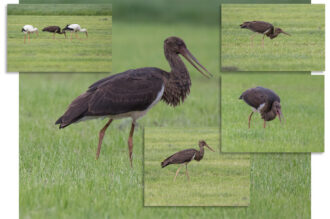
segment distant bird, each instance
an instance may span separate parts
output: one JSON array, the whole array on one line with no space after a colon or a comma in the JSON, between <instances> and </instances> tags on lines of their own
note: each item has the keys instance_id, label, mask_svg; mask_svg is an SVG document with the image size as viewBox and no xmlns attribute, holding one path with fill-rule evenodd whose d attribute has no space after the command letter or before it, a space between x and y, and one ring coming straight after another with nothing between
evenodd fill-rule
<instances>
[{"instance_id":1,"label":"distant bird","mask_svg":"<svg viewBox=\"0 0 330 219\"><path fill-rule=\"evenodd\" d=\"M79 24L68 24L64 29L63 27L63 31L67 31L71 32L71 36L70 38L72 41L72 36L74 31L76 38L79 38L77 34L77 32L84 32L86 34L86 38L88 38L88 34L87 29L83 28L81 28Z\"/></svg>"},{"instance_id":2,"label":"distant bird","mask_svg":"<svg viewBox=\"0 0 330 219\"><path fill-rule=\"evenodd\" d=\"M99 133L99 142L96 157L98 159L103 138L106 130L113 120L130 117L132 118L132 123L128 141L129 155L131 165L132 167L133 135L135 124L137 119L143 116L157 103L161 100L171 106L176 106L183 102L188 95L190 91L191 82L188 70L179 56L179 53L184 57L202 74L208 78L207 74L211 75L188 50L183 40L177 37L169 37L164 42L164 50L165 56L171 67L171 71L167 72L158 68L142 68L129 70L100 80L91 85L87 91L75 99L69 106L67 110L55 123L60 124L59 128L63 128L73 123L89 119L102 118L109 118L109 120ZM196 65L200 66L205 72L199 69Z\"/></svg>"},{"instance_id":3,"label":"distant bird","mask_svg":"<svg viewBox=\"0 0 330 219\"><path fill-rule=\"evenodd\" d=\"M194 160L199 161L203 159L204 153L204 145L212 151L215 152L204 140L200 140L199 143L200 150L199 151L195 149L188 149L180 151L174 154L167 158L162 162L161 163L161 167L163 168L171 164L182 164L178 169L174 178L174 182L180 170L183 165L186 165L186 175L189 181L188 169L187 171L187 165L190 161Z\"/></svg>"},{"instance_id":4,"label":"distant bird","mask_svg":"<svg viewBox=\"0 0 330 219\"><path fill-rule=\"evenodd\" d=\"M239 99L243 99L248 105L252 107L252 111L249 117L248 127L250 128L250 124L251 118L254 112L257 112L261 114L261 117L264 121L264 129L266 126L266 121L270 121L274 119L275 119L277 115L281 123L281 117L285 118L284 117L281 110L280 97L273 91L269 89L265 88L259 86L259 87L249 89L242 93L242 94L239 98Z\"/></svg>"},{"instance_id":5,"label":"distant bird","mask_svg":"<svg viewBox=\"0 0 330 219\"><path fill-rule=\"evenodd\" d=\"M42 29L44 30L41 31L45 32L49 32L53 33L53 39L55 39L55 35L56 33L59 34L64 34L66 39L66 35L65 31L61 31L61 28L58 26L49 26Z\"/></svg>"},{"instance_id":6,"label":"distant bird","mask_svg":"<svg viewBox=\"0 0 330 219\"><path fill-rule=\"evenodd\" d=\"M25 34L24 37L24 45L26 42L26 35L28 35L28 40L30 43L30 33L36 33L37 37L38 35L38 29L34 27L31 25L27 25L23 26L23 27L21 31L22 32Z\"/></svg>"},{"instance_id":7,"label":"distant bird","mask_svg":"<svg viewBox=\"0 0 330 219\"><path fill-rule=\"evenodd\" d=\"M245 28L257 33L263 34L262 42L262 46L264 46L264 39L265 35L271 39L275 38L276 37L281 33L291 36L291 35L285 32L280 28L273 28L275 27L271 24L267 22L261 21L247 21L240 25L241 28ZM251 38L251 42L253 46L253 39L255 35L252 35Z\"/></svg>"}]
</instances>

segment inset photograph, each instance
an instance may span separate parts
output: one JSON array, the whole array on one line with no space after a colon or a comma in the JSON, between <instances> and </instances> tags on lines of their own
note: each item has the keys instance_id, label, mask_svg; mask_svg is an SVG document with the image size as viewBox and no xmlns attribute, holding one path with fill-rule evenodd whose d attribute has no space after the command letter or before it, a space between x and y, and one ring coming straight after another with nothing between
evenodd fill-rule
<instances>
[{"instance_id":1,"label":"inset photograph","mask_svg":"<svg viewBox=\"0 0 330 219\"><path fill-rule=\"evenodd\" d=\"M76 4L72 5L68 4L16 4L7 6L7 72L107 72L111 72L112 68L112 8L111 4L104 5L100 4Z\"/></svg>"},{"instance_id":2,"label":"inset photograph","mask_svg":"<svg viewBox=\"0 0 330 219\"><path fill-rule=\"evenodd\" d=\"M221 105L222 131L221 152L324 152L324 77L320 75L312 75L309 73L269 73L255 73L247 74L243 73L223 74L221 80Z\"/></svg>"},{"instance_id":3,"label":"inset photograph","mask_svg":"<svg viewBox=\"0 0 330 219\"><path fill-rule=\"evenodd\" d=\"M221 72L234 71L320 71L325 71L325 4L221 4Z\"/></svg>"},{"instance_id":4,"label":"inset photograph","mask_svg":"<svg viewBox=\"0 0 330 219\"><path fill-rule=\"evenodd\" d=\"M171 128L149 127L144 130L144 206L248 206L250 198L250 157L248 154L236 155L226 155L220 154L220 128L212 127L180 128Z\"/></svg>"}]
</instances>

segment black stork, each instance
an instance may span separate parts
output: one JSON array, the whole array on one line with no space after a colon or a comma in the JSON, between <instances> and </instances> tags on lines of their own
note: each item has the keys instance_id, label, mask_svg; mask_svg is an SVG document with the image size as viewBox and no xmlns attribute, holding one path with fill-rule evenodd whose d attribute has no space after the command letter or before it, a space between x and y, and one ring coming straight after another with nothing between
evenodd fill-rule
<instances>
[{"instance_id":1,"label":"black stork","mask_svg":"<svg viewBox=\"0 0 330 219\"><path fill-rule=\"evenodd\" d=\"M66 112L57 120L55 124L60 124L59 128L64 128L73 123L90 119L101 118L109 118L109 120L99 133L99 141L95 159L98 159L100 152L103 138L106 130L113 120L122 118L131 117L132 119L131 129L129 134L128 143L130 163L132 167L133 136L135 124L137 119L143 116L157 103L161 100L169 105L174 107L184 101L190 91L191 82L189 73L184 63L180 57L180 53L184 57L202 74L207 77L212 76L188 50L183 40L177 37L169 37L164 42L164 50L165 56L171 67L171 71L169 72L156 68L149 67L130 70L101 79L90 86L87 91L76 98L69 106Z\"/></svg>"},{"instance_id":2,"label":"black stork","mask_svg":"<svg viewBox=\"0 0 330 219\"><path fill-rule=\"evenodd\" d=\"M188 163L193 160L199 161L203 159L204 153L204 148L205 146L211 150L211 151L215 152L204 140L200 140L199 143L200 150L199 151L195 149L188 149L180 151L174 154L167 158L162 162L161 163L161 167L163 168L171 164L182 164L178 169L174 178L174 182L180 170L183 165L186 165L186 175L189 181L189 176L187 168Z\"/></svg>"},{"instance_id":3,"label":"black stork","mask_svg":"<svg viewBox=\"0 0 330 219\"><path fill-rule=\"evenodd\" d=\"M275 38L281 33L291 36L291 35L285 32L280 28L273 28L275 27L271 24L267 22L261 21L247 21L240 25L241 28L245 28L257 33L262 34L263 34L262 42L262 46L264 46L264 39L265 35L271 39ZM251 42L253 46L253 39L255 35L255 34L251 36Z\"/></svg>"},{"instance_id":4,"label":"black stork","mask_svg":"<svg viewBox=\"0 0 330 219\"><path fill-rule=\"evenodd\" d=\"M248 105L252 107L252 111L250 115L249 114L248 126L250 129L250 124L251 118L254 112L257 112L261 114L261 117L264 121L264 129L266 126L266 121L270 121L274 119L275 119L277 115L281 123L281 117L285 118L284 117L281 110L280 97L273 91L269 89L265 88L259 86L259 87L249 89L243 92L239 99L243 99Z\"/></svg>"},{"instance_id":5,"label":"black stork","mask_svg":"<svg viewBox=\"0 0 330 219\"><path fill-rule=\"evenodd\" d=\"M66 39L66 35L65 31L62 30L61 32L61 28L58 26L49 26L42 29L43 32L48 32L53 33L53 39L55 39L55 35L56 33L59 34L64 34L64 35Z\"/></svg>"}]
</instances>

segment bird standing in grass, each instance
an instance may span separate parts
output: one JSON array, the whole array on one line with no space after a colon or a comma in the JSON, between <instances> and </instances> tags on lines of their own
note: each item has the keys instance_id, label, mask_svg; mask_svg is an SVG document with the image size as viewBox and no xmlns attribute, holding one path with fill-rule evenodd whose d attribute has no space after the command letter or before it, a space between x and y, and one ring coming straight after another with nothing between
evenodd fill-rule
<instances>
[{"instance_id":1,"label":"bird standing in grass","mask_svg":"<svg viewBox=\"0 0 330 219\"><path fill-rule=\"evenodd\" d=\"M175 181L178 174L182 166L185 165L186 167L186 175L189 181L189 176L187 168L188 163L193 160L199 161L203 159L204 153L204 148L205 146L211 150L211 151L215 152L204 140L200 140L199 143L200 150L199 151L195 149L188 149L180 151L174 154L167 158L162 162L161 163L161 167L163 168L171 164L181 164L177 171L176 172L176 176L175 174L174 181Z\"/></svg>"},{"instance_id":2,"label":"bird standing in grass","mask_svg":"<svg viewBox=\"0 0 330 219\"><path fill-rule=\"evenodd\" d=\"M248 105L252 107L252 111L249 117L248 123L248 127L250 128L250 124L251 118L254 112L256 112L260 113L262 118L264 121L264 129L266 126L266 121L270 121L274 119L275 119L277 115L281 123L281 117L283 117L284 118L281 110L280 97L273 91L269 89L265 88L259 86L259 87L249 89L243 92L239 99L243 99Z\"/></svg>"},{"instance_id":3,"label":"bird standing in grass","mask_svg":"<svg viewBox=\"0 0 330 219\"><path fill-rule=\"evenodd\" d=\"M183 40L177 37L169 37L164 42L164 50L165 56L171 67L171 71L169 72L156 68L141 68L129 70L100 80L91 85L86 92L77 97L69 106L67 110L56 122L60 128L64 128L69 125L84 120L100 118L108 118L109 120L99 133L99 142L95 159L99 159L100 150L105 132L113 120L130 117L132 119L132 123L128 141L130 163L132 167L133 136L136 120L143 116L156 104L161 100L171 106L176 106L183 102L188 95L190 91L191 82L189 73L184 63L179 55L184 57L202 74L207 77L211 75L188 50ZM205 71L200 70L199 67Z\"/></svg>"},{"instance_id":4,"label":"bird standing in grass","mask_svg":"<svg viewBox=\"0 0 330 219\"><path fill-rule=\"evenodd\" d=\"M83 28L81 28L79 24L68 24L64 29L63 27L63 31L67 31L71 32L70 40L71 39L72 41L72 36L74 31L76 38L80 38L78 36L78 32L84 32L86 34L86 38L88 38L88 34L87 29Z\"/></svg>"},{"instance_id":5,"label":"bird standing in grass","mask_svg":"<svg viewBox=\"0 0 330 219\"><path fill-rule=\"evenodd\" d=\"M32 33L36 33L37 37L38 35L38 28L36 28L31 25L27 25L23 26L23 27L21 31L25 34L24 37L24 45L26 42L26 35L28 35L28 42L30 42L30 34Z\"/></svg>"},{"instance_id":6,"label":"bird standing in grass","mask_svg":"<svg viewBox=\"0 0 330 219\"><path fill-rule=\"evenodd\" d=\"M48 32L53 33L53 39L55 39L55 34L64 34L64 35L66 39L66 35L65 31L61 31L61 28L58 26L50 26L43 28L42 32L43 31L44 32Z\"/></svg>"},{"instance_id":7,"label":"bird standing in grass","mask_svg":"<svg viewBox=\"0 0 330 219\"><path fill-rule=\"evenodd\" d=\"M242 28L248 29L256 33L263 34L262 43L263 48L264 46L264 37L266 36L270 38L271 39L275 38L281 33L285 34L290 36L291 35L285 32L280 28L276 28L271 24L267 22L261 21L247 21L240 25L241 29ZM251 36L251 43L253 47L253 39L255 35L255 34Z\"/></svg>"}]
</instances>

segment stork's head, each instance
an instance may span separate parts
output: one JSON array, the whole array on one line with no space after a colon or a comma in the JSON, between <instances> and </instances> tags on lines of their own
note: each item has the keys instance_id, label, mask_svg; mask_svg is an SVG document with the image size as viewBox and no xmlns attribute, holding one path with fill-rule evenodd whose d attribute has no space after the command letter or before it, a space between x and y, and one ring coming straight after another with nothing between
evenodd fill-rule
<instances>
[{"instance_id":1,"label":"stork's head","mask_svg":"<svg viewBox=\"0 0 330 219\"><path fill-rule=\"evenodd\" d=\"M201 65L197 59L193 56L187 48L185 43L182 39L178 37L172 36L173 37L168 37L164 42L164 48L165 54L167 58L171 58L171 56L180 54L192 65L203 75L208 78L213 76L212 75L212 74L207 71L205 67ZM204 71L200 70L197 66L201 67Z\"/></svg>"},{"instance_id":2,"label":"stork's head","mask_svg":"<svg viewBox=\"0 0 330 219\"><path fill-rule=\"evenodd\" d=\"M290 34L284 31L280 28L275 28L275 30L273 36L270 37L271 39L276 37L281 33L285 34L289 36L292 36Z\"/></svg>"},{"instance_id":3,"label":"stork's head","mask_svg":"<svg viewBox=\"0 0 330 219\"><path fill-rule=\"evenodd\" d=\"M204 140L200 140L199 143L199 147L202 148L205 146L210 150L214 152L216 152L209 146L208 145Z\"/></svg>"},{"instance_id":4,"label":"stork's head","mask_svg":"<svg viewBox=\"0 0 330 219\"><path fill-rule=\"evenodd\" d=\"M281 110L281 105L279 101L274 101L272 106L272 110L275 114L275 118L277 115L281 123L281 118L285 118L284 117Z\"/></svg>"}]
</instances>

